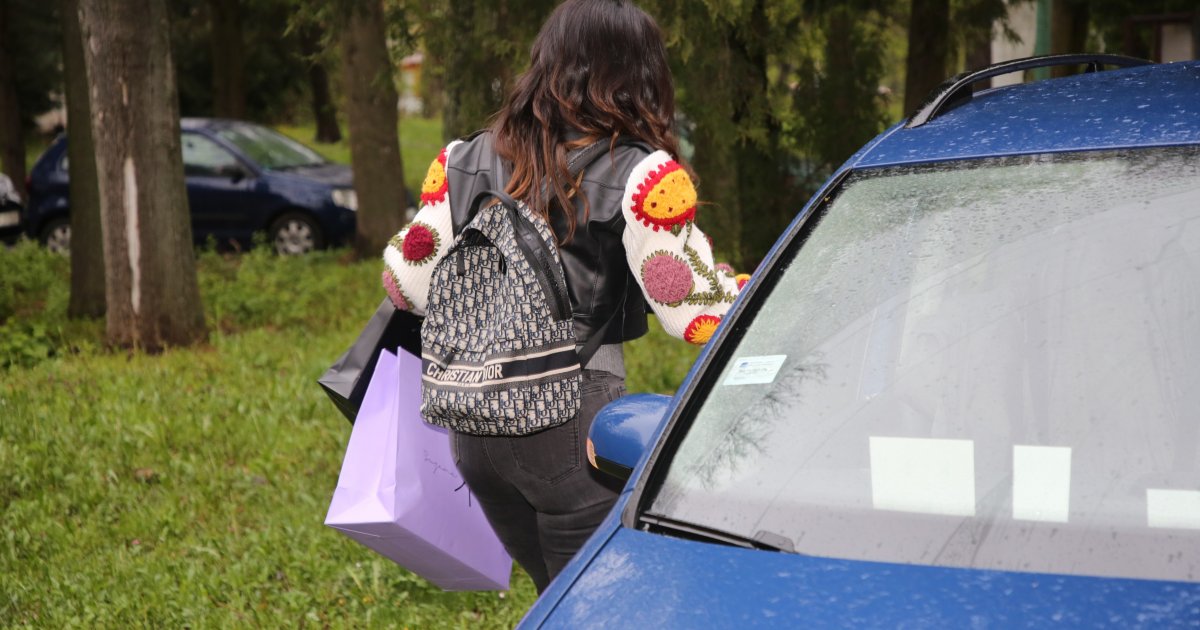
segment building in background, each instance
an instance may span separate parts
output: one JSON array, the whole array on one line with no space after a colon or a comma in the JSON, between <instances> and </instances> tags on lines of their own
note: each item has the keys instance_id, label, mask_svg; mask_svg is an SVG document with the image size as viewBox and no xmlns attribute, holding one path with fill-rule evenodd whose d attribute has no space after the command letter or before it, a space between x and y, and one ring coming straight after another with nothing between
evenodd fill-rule
<instances>
[{"instance_id":1,"label":"building in background","mask_svg":"<svg viewBox=\"0 0 1200 630\"><path fill-rule=\"evenodd\" d=\"M400 65L400 77L398 109L402 115L422 115L424 111L424 105L421 95L421 80L424 57L423 52L417 52L402 58Z\"/></svg>"},{"instance_id":2,"label":"building in background","mask_svg":"<svg viewBox=\"0 0 1200 630\"><path fill-rule=\"evenodd\" d=\"M992 63L1036 55L1071 52L1098 51L1120 53L1166 63L1200 58L1200 10L1176 13L1131 15L1122 22L1122 41L1107 42L1090 30L1086 11L1082 13L1071 10L1076 6L1061 0L1038 0L1011 4L1008 13L1009 27L1020 39L1012 42L997 29L990 49ZM1019 73L994 78L991 85L998 86L1022 82L1025 78ZM1033 78L1044 78L1051 75L1048 68L1033 72ZM1099 48L1085 43L1098 39Z\"/></svg>"}]
</instances>

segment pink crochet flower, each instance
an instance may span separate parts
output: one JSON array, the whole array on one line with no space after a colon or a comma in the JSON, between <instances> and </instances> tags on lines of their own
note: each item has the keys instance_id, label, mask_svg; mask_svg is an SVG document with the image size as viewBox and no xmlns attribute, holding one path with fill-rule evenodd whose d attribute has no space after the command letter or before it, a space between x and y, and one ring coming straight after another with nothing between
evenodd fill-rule
<instances>
[{"instance_id":1,"label":"pink crochet flower","mask_svg":"<svg viewBox=\"0 0 1200 630\"><path fill-rule=\"evenodd\" d=\"M732 266L724 262L715 264L715 269L729 276L733 276L736 275L734 270Z\"/></svg>"},{"instance_id":2,"label":"pink crochet flower","mask_svg":"<svg viewBox=\"0 0 1200 630\"><path fill-rule=\"evenodd\" d=\"M677 257L668 253L659 251L653 254L643 263L641 271L642 280L649 297L658 302L665 304L677 304L687 297L693 288L694 282L691 270L685 262Z\"/></svg>"},{"instance_id":3,"label":"pink crochet flower","mask_svg":"<svg viewBox=\"0 0 1200 630\"><path fill-rule=\"evenodd\" d=\"M388 295L396 307L401 310L411 310L411 305L403 294L394 275L389 269L385 269L382 274L382 283Z\"/></svg>"}]
</instances>

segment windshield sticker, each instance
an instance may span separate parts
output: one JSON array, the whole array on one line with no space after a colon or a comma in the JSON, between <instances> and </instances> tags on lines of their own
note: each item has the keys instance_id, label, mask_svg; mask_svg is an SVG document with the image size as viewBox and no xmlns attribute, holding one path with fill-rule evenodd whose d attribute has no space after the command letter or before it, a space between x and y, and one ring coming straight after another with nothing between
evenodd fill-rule
<instances>
[{"instance_id":1,"label":"windshield sticker","mask_svg":"<svg viewBox=\"0 0 1200 630\"><path fill-rule=\"evenodd\" d=\"M1071 447L1060 447L1013 445L1013 496L1012 505L1013 519L1064 523L1068 521L1069 509L1071 465Z\"/></svg>"},{"instance_id":2,"label":"windshield sticker","mask_svg":"<svg viewBox=\"0 0 1200 630\"><path fill-rule=\"evenodd\" d=\"M1148 526L1154 528L1189 529L1200 530L1200 491L1191 490L1147 489L1146 493Z\"/></svg>"},{"instance_id":3,"label":"windshield sticker","mask_svg":"<svg viewBox=\"0 0 1200 630\"><path fill-rule=\"evenodd\" d=\"M974 444L972 440L882 437L870 436L869 441L873 508L885 510L957 516L973 516L975 512Z\"/></svg>"},{"instance_id":4,"label":"windshield sticker","mask_svg":"<svg viewBox=\"0 0 1200 630\"><path fill-rule=\"evenodd\" d=\"M723 382L725 386L734 385L767 384L774 381L779 370L786 359L788 355L766 355L736 358L732 368Z\"/></svg>"}]
</instances>

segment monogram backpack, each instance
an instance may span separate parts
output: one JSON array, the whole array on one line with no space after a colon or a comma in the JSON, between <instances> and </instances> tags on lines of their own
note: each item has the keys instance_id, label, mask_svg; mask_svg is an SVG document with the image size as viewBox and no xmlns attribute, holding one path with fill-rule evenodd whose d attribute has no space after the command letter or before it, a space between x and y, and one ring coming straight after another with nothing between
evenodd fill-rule
<instances>
[{"instance_id":1,"label":"monogram backpack","mask_svg":"<svg viewBox=\"0 0 1200 630\"><path fill-rule=\"evenodd\" d=\"M553 234L547 223L524 204L501 191L485 191L471 201L471 219L461 228L447 254L435 264L422 331L422 415L428 422L466 434L523 436L573 419L581 407L582 366L595 353L611 319L580 348L577 342L565 277ZM608 147L608 142L599 142L572 153L567 160L572 179ZM503 166L497 156L493 167L497 182L504 182Z\"/></svg>"}]
</instances>

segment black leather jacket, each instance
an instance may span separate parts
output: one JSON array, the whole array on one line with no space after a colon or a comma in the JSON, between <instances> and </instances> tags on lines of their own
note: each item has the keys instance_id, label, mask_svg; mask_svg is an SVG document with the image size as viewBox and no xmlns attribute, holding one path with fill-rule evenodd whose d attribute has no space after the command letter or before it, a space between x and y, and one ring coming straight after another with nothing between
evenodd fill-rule
<instances>
[{"instance_id":1,"label":"black leather jacket","mask_svg":"<svg viewBox=\"0 0 1200 630\"><path fill-rule=\"evenodd\" d=\"M578 341L584 343L612 317L620 305L624 294L624 307L605 332L604 344L617 343L637 338L647 333L647 306L640 288L629 270L622 241L625 224L621 203L630 171L650 153L640 145L620 145L610 155L601 155L585 170L581 190L590 202L588 216L584 216L582 201L576 204L577 227L573 239L559 250L566 276ZM451 151L446 167L453 228L456 235L469 219L469 204L482 191L504 188L492 176L494 158L490 133L483 133L469 139ZM551 222L556 234L566 234L568 224L562 213L554 213Z\"/></svg>"}]
</instances>

